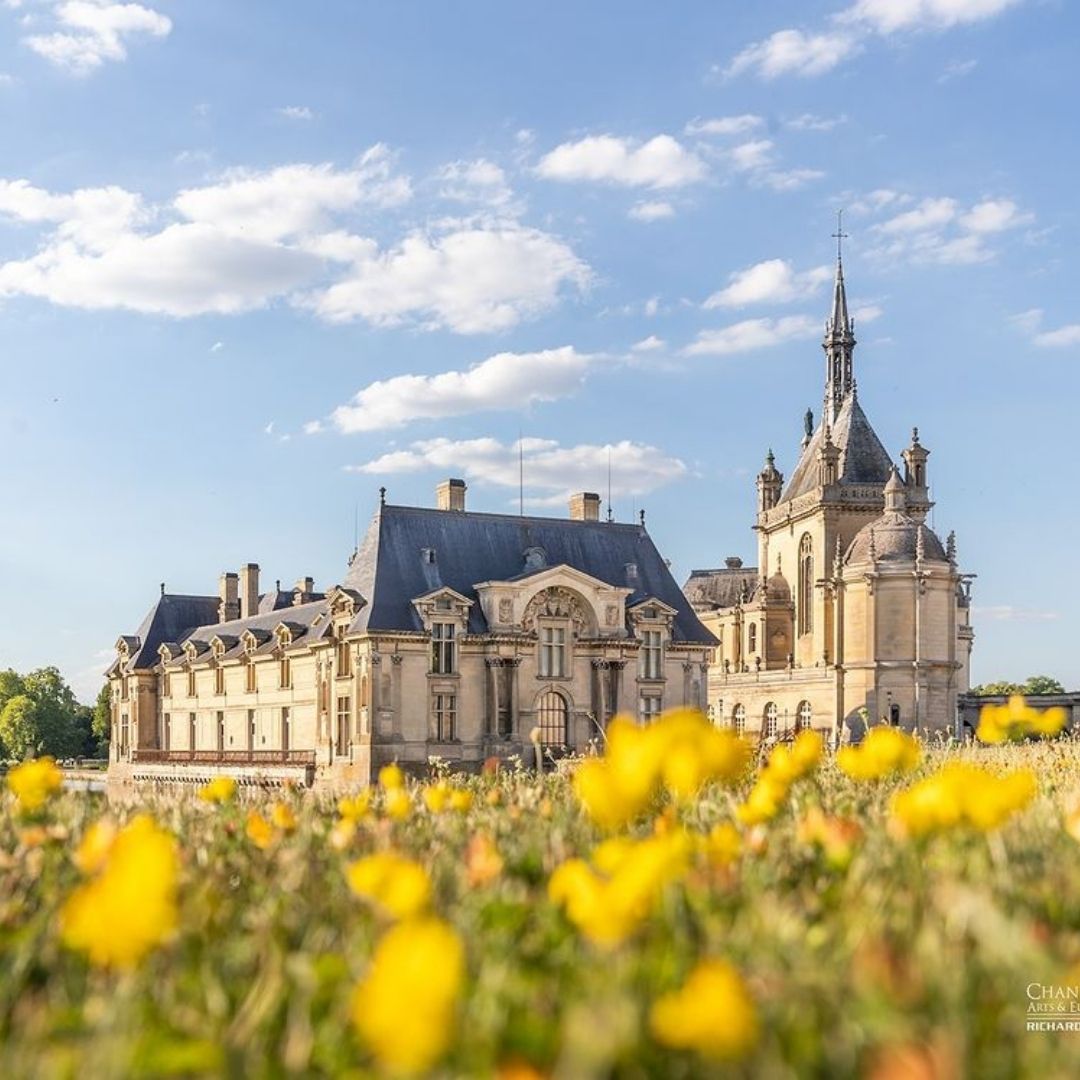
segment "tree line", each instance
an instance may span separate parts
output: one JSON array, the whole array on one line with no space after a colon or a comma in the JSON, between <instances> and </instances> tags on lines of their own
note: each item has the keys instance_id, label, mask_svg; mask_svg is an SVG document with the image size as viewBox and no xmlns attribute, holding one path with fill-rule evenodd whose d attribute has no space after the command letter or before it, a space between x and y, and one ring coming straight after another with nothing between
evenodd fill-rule
<instances>
[{"instance_id":1,"label":"tree line","mask_svg":"<svg viewBox=\"0 0 1080 1080\"><path fill-rule=\"evenodd\" d=\"M1024 683L1000 681L978 685L970 689L969 694L976 696L1013 695L1018 694L1026 696L1046 694L1062 694L1066 692L1063 685L1051 676L1043 675L1030 676Z\"/></svg>"},{"instance_id":2,"label":"tree line","mask_svg":"<svg viewBox=\"0 0 1080 1080\"><path fill-rule=\"evenodd\" d=\"M23 675L11 669L0 670L0 759L21 760L46 754L59 758L107 756L110 727L109 686L104 684L94 706L81 705L56 667L44 667Z\"/></svg>"}]
</instances>

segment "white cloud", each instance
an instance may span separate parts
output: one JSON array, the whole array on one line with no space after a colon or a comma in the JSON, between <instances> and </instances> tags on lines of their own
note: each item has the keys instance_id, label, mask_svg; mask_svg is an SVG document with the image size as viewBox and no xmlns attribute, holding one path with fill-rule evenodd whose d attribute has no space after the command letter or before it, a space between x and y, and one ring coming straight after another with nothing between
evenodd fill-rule
<instances>
[{"instance_id":1,"label":"white cloud","mask_svg":"<svg viewBox=\"0 0 1080 1080\"><path fill-rule=\"evenodd\" d=\"M216 341L210 348L210 353L212 354L220 352L224 347L224 343L220 341Z\"/></svg>"},{"instance_id":2,"label":"white cloud","mask_svg":"<svg viewBox=\"0 0 1080 1080\"><path fill-rule=\"evenodd\" d=\"M684 130L685 134L696 136L700 135L723 136L739 135L748 133L764 125L764 120L761 116L753 114L740 114L731 116L707 119L697 118L687 123Z\"/></svg>"},{"instance_id":3,"label":"white cloud","mask_svg":"<svg viewBox=\"0 0 1080 1080\"><path fill-rule=\"evenodd\" d=\"M693 342L683 350L688 355L730 355L775 346L789 341L813 337L821 331L820 319L803 315L776 318L761 318L745 320L721 329L701 331Z\"/></svg>"},{"instance_id":4,"label":"white cloud","mask_svg":"<svg viewBox=\"0 0 1080 1080\"><path fill-rule=\"evenodd\" d=\"M610 135L592 136L559 145L543 157L537 167L537 173L547 179L563 181L600 181L635 187L650 187L656 189L675 188L702 180L706 174L705 164L692 151L688 150L670 135L661 134L643 143Z\"/></svg>"},{"instance_id":5,"label":"white cloud","mask_svg":"<svg viewBox=\"0 0 1080 1080\"><path fill-rule=\"evenodd\" d=\"M627 213L630 218L638 221L648 223L673 217L676 209L667 201L643 201L634 205Z\"/></svg>"},{"instance_id":6,"label":"white cloud","mask_svg":"<svg viewBox=\"0 0 1080 1080\"><path fill-rule=\"evenodd\" d=\"M312 420L303 424L302 429L304 434L309 435L316 435L324 432L324 426L321 420Z\"/></svg>"},{"instance_id":7,"label":"white cloud","mask_svg":"<svg viewBox=\"0 0 1080 1080\"><path fill-rule=\"evenodd\" d=\"M763 261L730 275L730 284L707 298L703 305L706 309L743 307L754 304L786 303L807 298L815 293L833 277L829 266L821 266L798 273L786 259L772 259Z\"/></svg>"},{"instance_id":8,"label":"white cloud","mask_svg":"<svg viewBox=\"0 0 1080 1080\"><path fill-rule=\"evenodd\" d=\"M1023 0L856 0L851 6L833 15L828 29L812 31L788 28L777 31L767 38L746 47L735 56L724 71L729 78L749 72L767 80L786 75L810 77L826 73L861 51L867 38L873 35L884 36L900 32L940 31L994 17Z\"/></svg>"},{"instance_id":9,"label":"white cloud","mask_svg":"<svg viewBox=\"0 0 1080 1080\"><path fill-rule=\"evenodd\" d=\"M944 84L955 79L964 78L977 68L978 61L974 59L969 59L962 61L954 61L949 63L945 68L936 81L940 84Z\"/></svg>"},{"instance_id":10,"label":"white cloud","mask_svg":"<svg viewBox=\"0 0 1080 1080\"><path fill-rule=\"evenodd\" d=\"M731 78L750 71L765 79L771 79L786 75L809 77L825 73L859 50L857 38L849 33L837 32L805 33L796 29L785 29L776 32L763 41L750 45L737 54L726 69L726 74Z\"/></svg>"},{"instance_id":11,"label":"white cloud","mask_svg":"<svg viewBox=\"0 0 1080 1080\"><path fill-rule=\"evenodd\" d=\"M565 244L549 234L514 222L434 228L429 235L417 230L386 247L345 227L363 209L392 208L410 197L409 179L395 174L387 148L376 145L347 170L324 164L294 164L264 171L230 170L217 182L181 191L171 202L152 207L134 193L113 187L57 194L35 187L26 180L0 181L0 216L39 228L32 255L0 264L0 296L28 295L75 308L118 308L179 316L252 310L280 297L333 321L362 317L380 326L412 320L425 327L442 326L464 333L504 329L553 305L565 286L584 288L590 271Z\"/></svg>"},{"instance_id":12,"label":"white cloud","mask_svg":"<svg viewBox=\"0 0 1080 1080\"><path fill-rule=\"evenodd\" d=\"M904 205L910 204L913 200L909 194L895 191L891 189L877 189L867 194L849 201L845 208L846 212L858 215L865 215L877 213L889 208L895 208Z\"/></svg>"},{"instance_id":13,"label":"white cloud","mask_svg":"<svg viewBox=\"0 0 1080 1080\"><path fill-rule=\"evenodd\" d=\"M162 39L170 33L173 24L168 17L152 9L136 3L112 3L107 0L67 0L52 6L52 14L59 29L51 33L30 35L22 40L29 48L50 62L77 75L85 75L94 71L107 61L122 61L126 59L129 40L143 36Z\"/></svg>"},{"instance_id":14,"label":"white cloud","mask_svg":"<svg viewBox=\"0 0 1080 1080\"><path fill-rule=\"evenodd\" d=\"M902 213L875 227L880 232L887 235L920 232L946 225L957 216L957 200L950 198L926 198L914 209Z\"/></svg>"},{"instance_id":15,"label":"white cloud","mask_svg":"<svg viewBox=\"0 0 1080 1080\"><path fill-rule=\"evenodd\" d=\"M546 505L564 501L573 491L606 489L609 465L614 497L644 495L687 474L686 464L651 445L624 440L614 444L563 446L551 439L527 438L507 445L491 437L458 441L442 438L413 442L408 449L392 451L363 464L348 467L348 471L371 475L420 472L428 469L465 476L469 480L517 490L519 482L519 449L524 462L525 485L530 492L547 492L546 496L530 498L530 505Z\"/></svg>"},{"instance_id":16,"label":"white cloud","mask_svg":"<svg viewBox=\"0 0 1080 1080\"><path fill-rule=\"evenodd\" d=\"M435 174L440 184L439 195L443 198L466 203L477 203L501 210L507 209L514 195L508 184L504 170L496 164L486 159L481 158L469 161L455 161L444 166Z\"/></svg>"},{"instance_id":17,"label":"white cloud","mask_svg":"<svg viewBox=\"0 0 1080 1080\"><path fill-rule=\"evenodd\" d=\"M1033 335L1038 331L1041 325L1044 313L1042 308L1032 308L1020 313L1009 316L1008 321L1013 327L1026 334Z\"/></svg>"},{"instance_id":18,"label":"white cloud","mask_svg":"<svg viewBox=\"0 0 1080 1080\"><path fill-rule=\"evenodd\" d=\"M796 190L811 182L821 179L826 175L823 171L809 168L798 168L789 170L767 170L757 175L754 179L755 183L769 187L779 192Z\"/></svg>"},{"instance_id":19,"label":"white cloud","mask_svg":"<svg viewBox=\"0 0 1080 1080\"><path fill-rule=\"evenodd\" d=\"M993 621L1055 621L1060 617L1059 612L1016 607L1011 605L995 605L993 606L973 606L972 615L977 618Z\"/></svg>"},{"instance_id":20,"label":"white cloud","mask_svg":"<svg viewBox=\"0 0 1080 1080\"><path fill-rule=\"evenodd\" d=\"M371 383L357 393L350 403L337 407L330 417L334 425L342 434L397 428L417 420L446 418L493 410L517 409L540 402L548 402L572 395L582 386L589 371L602 359L598 356L579 353L573 347L566 346L532 353L498 353L464 371L449 371L434 375L403 375Z\"/></svg>"},{"instance_id":21,"label":"white cloud","mask_svg":"<svg viewBox=\"0 0 1080 1080\"><path fill-rule=\"evenodd\" d=\"M271 435L274 433L275 425L275 421L270 421L264 426L263 430L265 435Z\"/></svg>"},{"instance_id":22,"label":"white cloud","mask_svg":"<svg viewBox=\"0 0 1080 1080\"><path fill-rule=\"evenodd\" d=\"M394 248L381 252L366 250L353 263L344 279L309 297L306 303L322 317L339 322L361 317L377 325L395 325L416 316L425 327L447 327L462 334L504 330L555 305L564 286L583 288L589 283L590 272L566 244L544 232L512 223L490 228L466 228L433 237L416 231Z\"/></svg>"},{"instance_id":23,"label":"white cloud","mask_svg":"<svg viewBox=\"0 0 1080 1080\"><path fill-rule=\"evenodd\" d=\"M1054 330L1038 333L1033 337L1034 344L1040 347L1056 348L1080 345L1080 324L1069 324Z\"/></svg>"},{"instance_id":24,"label":"white cloud","mask_svg":"<svg viewBox=\"0 0 1080 1080\"><path fill-rule=\"evenodd\" d=\"M988 199L977 204L959 218L959 224L969 231L982 234L995 233L1030 223L1034 220L1034 215L1029 212L1022 212L1014 201L1007 199Z\"/></svg>"},{"instance_id":25,"label":"white cloud","mask_svg":"<svg viewBox=\"0 0 1080 1080\"><path fill-rule=\"evenodd\" d=\"M277 109L277 113L286 119L302 121L309 121L313 119L315 114L311 108L307 106L297 106L293 105L282 107Z\"/></svg>"},{"instance_id":26,"label":"white cloud","mask_svg":"<svg viewBox=\"0 0 1080 1080\"><path fill-rule=\"evenodd\" d=\"M993 17L1018 4L1022 0L857 0L852 6L837 17L840 22L861 24L878 33L886 35L900 31L943 30L962 24L969 24Z\"/></svg>"},{"instance_id":27,"label":"white cloud","mask_svg":"<svg viewBox=\"0 0 1080 1080\"><path fill-rule=\"evenodd\" d=\"M816 132L827 132L847 122L847 115L842 115L831 117L823 117L810 113L805 113L799 116L789 119L784 122L785 127L792 130Z\"/></svg>"},{"instance_id":28,"label":"white cloud","mask_svg":"<svg viewBox=\"0 0 1080 1080\"><path fill-rule=\"evenodd\" d=\"M852 309L852 319L859 325L874 322L883 315L884 309L879 304L867 303Z\"/></svg>"},{"instance_id":29,"label":"white cloud","mask_svg":"<svg viewBox=\"0 0 1080 1080\"><path fill-rule=\"evenodd\" d=\"M651 335L631 346L631 350L636 353L641 353L659 351L666 348L666 342L656 335Z\"/></svg>"},{"instance_id":30,"label":"white cloud","mask_svg":"<svg viewBox=\"0 0 1080 1080\"><path fill-rule=\"evenodd\" d=\"M774 143L767 139L761 139L744 142L738 145L730 151L730 160L734 168L739 171L749 171L762 168L770 163L773 157L773 151Z\"/></svg>"}]
</instances>

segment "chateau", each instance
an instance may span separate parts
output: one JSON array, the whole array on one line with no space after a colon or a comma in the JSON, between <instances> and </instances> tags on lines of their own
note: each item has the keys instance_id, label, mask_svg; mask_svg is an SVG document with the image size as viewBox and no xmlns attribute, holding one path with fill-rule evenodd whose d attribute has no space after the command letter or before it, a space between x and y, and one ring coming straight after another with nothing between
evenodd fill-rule
<instances>
[{"instance_id":1,"label":"chateau","mask_svg":"<svg viewBox=\"0 0 1080 1080\"><path fill-rule=\"evenodd\" d=\"M436 510L381 504L341 583L319 593L307 577L290 590L261 591L257 564L221 576L218 595L185 596L163 592L134 635L121 637L109 676L113 690L114 732L109 781L204 780L218 770L261 783L290 780L329 786L368 783L391 760L419 771L435 756L462 768L476 768L488 757L532 756L532 734L549 750L583 749L617 712L632 712L644 722L678 704L704 708L706 678L715 640L699 621L643 526L600 521L598 495L585 492L572 498L568 520L469 512L464 481L453 478L438 485Z\"/></svg>"},{"instance_id":2,"label":"chateau","mask_svg":"<svg viewBox=\"0 0 1080 1080\"><path fill-rule=\"evenodd\" d=\"M758 567L730 558L721 569L694 571L681 591L643 525L601 521L597 494L575 495L566 520L467 511L466 485L457 478L439 484L436 509L380 504L340 583L319 592L310 577L262 592L257 564L221 576L217 595L161 594L133 636L121 636L109 675L114 703L110 782L204 780L221 770L259 784L290 781L333 787L368 783L391 760L420 771L434 757L474 770L486 759L530 755L534 739L549 751L585 748L619 711L646 722L673 705L706 708L715 722L769 741L812 726L839 742L879 720L921 733L954 730L959 696L968 689L970 577L958 571L954 538L943 544L926 523L930 502L927 451L914 431L899 470L871 426L858 400L853 356L856 345L839 251L832 307L825 331L825 399L819 424L807 415L800 457L786 486L771 451L757 480Z\"/></svg>"},{"instance_id":3,"label":"chateau","mask_svg":"<svg viewBox=\"0 0 1080 1080\"><path fill-rule=\"evenodd\" d=\"M833 300L823 340L826 362L823 414L816 428L808 411L799 459L786 486L771 451L757 480L758 567L744 567L740 558L727 558L724 568L693 571L683 590L701 619L718 640L708 676L709 711L717 723L772 739L810 726L829 730L835 739L859 736L867 723L884 722L923 733L954 731L959 697L967 691L973 634L970 624L970 576L959 572L954 535L944 544L925 523L930 508L928 452L915 429L902 454L902 475L873 429L859 402L854 368L854 324L849 315L841 254L838 250Z\"/></svg>"}]
</instances>

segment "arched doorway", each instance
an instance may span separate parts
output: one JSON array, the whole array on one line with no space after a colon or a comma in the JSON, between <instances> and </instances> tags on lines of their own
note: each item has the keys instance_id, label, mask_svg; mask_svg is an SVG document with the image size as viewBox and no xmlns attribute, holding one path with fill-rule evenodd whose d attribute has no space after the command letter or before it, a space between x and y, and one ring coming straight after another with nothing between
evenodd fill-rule
<instances>
[{"instance_id":1,"label":"arched doorway","mask_svg":"<svg viewBox=\"0 0 1080 1080\"><path fill-rule=\"evenodd\" d=\"M566 746L568 739L568 712L566 700L561 694L553 690L548 690L541 695L537 704L537 722L540 732L540 741L543 746L556 747Z\"/></svg>"}]
</instances>

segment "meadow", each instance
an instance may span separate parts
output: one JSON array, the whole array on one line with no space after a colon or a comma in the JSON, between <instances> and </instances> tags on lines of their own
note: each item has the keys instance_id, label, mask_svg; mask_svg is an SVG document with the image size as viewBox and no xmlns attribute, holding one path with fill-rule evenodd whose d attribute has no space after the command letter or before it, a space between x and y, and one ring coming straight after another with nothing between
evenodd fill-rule
<instances>
[{"instance_id":1,"label":"meadow","mask_svg":"<svg viewBox=\"0 0 1080 1080\"><path fill-rule=\"evenodd\" d=\"M0 1073L4 1077L314 1076L566 1077L829 1076L890 1080L1079 1075L1080 1033L1027 1030L1033 988L1080 988L1080 743L1067 736L1042 740L1027 714L1003 715L989 745L930 747L882 727L857 749L826 754L817 734L762 752L691 713L677 713L646 729L616 721L598 757L565 762L547 774L506 766L466 779L435 767L425 783L385 768L377 788L337 800L304 792L259 793L220 779L197 792L141 793L129 803L64 790L50 762L31 762L8 774L0 821Z\"/></svg>"}]
</instances>

